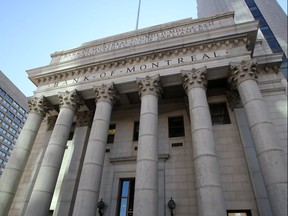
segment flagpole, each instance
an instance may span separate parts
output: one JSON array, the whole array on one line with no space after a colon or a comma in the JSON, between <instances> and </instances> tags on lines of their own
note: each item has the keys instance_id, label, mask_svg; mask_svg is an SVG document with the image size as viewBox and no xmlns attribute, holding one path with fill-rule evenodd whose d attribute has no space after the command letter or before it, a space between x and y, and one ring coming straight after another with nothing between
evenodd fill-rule
<instances>
[{"instance_id":1,"label":"flagpole","mask_svg":"<svg viewBox=\"0 0 288 216\"><path fill-rule=\"evenodd\" d=\"M138 10L137 17L136 26L136 30L138 30L139 18L140 12L141 0L139 0Z\"/></svg>"}]
</instances>

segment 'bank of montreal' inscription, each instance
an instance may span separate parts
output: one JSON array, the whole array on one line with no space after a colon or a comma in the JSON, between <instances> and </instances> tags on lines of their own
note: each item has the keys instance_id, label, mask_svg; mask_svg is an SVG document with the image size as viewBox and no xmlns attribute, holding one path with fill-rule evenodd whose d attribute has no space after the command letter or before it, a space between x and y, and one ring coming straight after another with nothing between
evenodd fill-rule
<instances>
[{"instance_id":1,"label":"'bank of montreal' inscription","mask_svg":"<svg viewBox=\"0 0 288 216\"><path fill-rule=\"evenodd\" d=\"M227 51L225 50L221 50L217 51L204 53L200 53L188 56L186 56L170 59L166 59L159 61L151 62L123 68L115 68L114 70L99 72L92 73L89 75L78 77L72 78L74 79L64 80L58 81L48 85L48 88L53 87L63 87L69 85L86 82L90 82L99 80L107 78L123 76L133 73L143 72L147 70L155 69L163 67L176 66L174 65L180 64L198 61L201 60L206 60L208 59L221 57L227 55Z\"/></svg>"},{"instance_id":2,"label":"'bank of montreal' inscription","mask_svg":"<svg viewBox=\"0 0 288 216\"><path fill-rule=\"evenodd\" d=\"M99 45L88 48L85 48L79 51L77 51L61 56L60 61L61 62L63 62L80 58L95 55L99 53L101 53L118 49L146 43L151 42L158 41L169 38L173 38L179 36L196 33L198 32L205 31L214 26L214 22L212 21L208 21L210 22L206 22L198 24L167 30L150 34L142 35L125 39L126 40L120 40L109 43Z\"/></svg>"}]
</instances>

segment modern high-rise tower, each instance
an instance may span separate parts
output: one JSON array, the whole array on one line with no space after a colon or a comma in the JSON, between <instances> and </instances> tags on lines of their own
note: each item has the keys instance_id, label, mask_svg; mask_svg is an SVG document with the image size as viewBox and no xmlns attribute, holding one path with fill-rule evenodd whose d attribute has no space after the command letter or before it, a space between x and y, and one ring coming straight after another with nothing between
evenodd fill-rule
<instances>
[{"instance_id":1,"label":"modern high-rise tower","mask_svg":"<svg viewBox=\"0 0 288 216\"><path fill-rule=\"evenodd\" d=\"M12 152L19 135L26 120L28 109L28 99L0 70L0 178L10 157L11 152Z\"/></svg>"},{"instance_id":2,"label":"modern high-rise tower","mask_svg":"<svg viewBox=\"0 0 288 216\"><path fill-rule=\"evenodd\" d=\"M276 0L216 0L218 1L210 0L197 0L197 9L199 18L211 16L229 11L235 11L235 19L234 17L236 23L241 23L253 20L259 20L259 30L257 38L262 46L261 46L267 53L271 52L275 53L282 52L284 53L281 68L282 71L287 78L287 34L287 16Z\"/></svg>"}]
</instances>

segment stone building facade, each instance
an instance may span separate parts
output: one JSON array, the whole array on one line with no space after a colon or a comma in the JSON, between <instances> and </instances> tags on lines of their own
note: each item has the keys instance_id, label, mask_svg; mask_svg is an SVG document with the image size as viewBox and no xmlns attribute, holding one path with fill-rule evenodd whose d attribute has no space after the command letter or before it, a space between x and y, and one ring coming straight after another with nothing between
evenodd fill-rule
<instances>
[{"instance_id":1,"label":"stone building facade","mask_svg":"<svg viewBox=\"0 0 288 216\"><path fill-rule=\"evenodd\" d=\"M52 54L52 60L49 65L28 71L29 77L38 87L30 104L30 112L17 144L21 147L15 149L0 182L0 215L19 216L59 215L88 216L103 215L116 216L158 216L174 214L184 216L265 215L284 216L287 212L287 146L287 116L286 81L279 70L283 54L268 53L256 47L262 46L256 39L259 23L255 21L235 24L233 12L195 20L187 19L130 32L86 43L77 48ZM175 201L176 207L170 210L166 203Z\"/></svg>"}]
</instances>

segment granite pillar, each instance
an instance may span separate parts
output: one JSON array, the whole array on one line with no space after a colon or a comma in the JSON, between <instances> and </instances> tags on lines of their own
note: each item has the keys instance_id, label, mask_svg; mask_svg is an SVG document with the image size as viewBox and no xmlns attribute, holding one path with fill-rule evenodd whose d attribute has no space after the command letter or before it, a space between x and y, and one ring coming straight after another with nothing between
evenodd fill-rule
<instances>
[{"instance_id":1,"label":"granite pillar","mask_svg":"<svg viewBox=\"0 0 288 216\"><path fill-rule=\"evenodd\" d=\"M104 84L101 86L95 88L96 98L96 109L89 138L86 152L83 164L82 171L79 184L75 203L73 212L73 216L95 216L97 209L97 204L99 197L100 188L101 184L102 172L104 163L107 139L109 127L112 108L113 103L116 98L116 91L113 83L109 84Z\"/></svg>"},{"instance_id":2,"label":"granite pillar","mask_svg":"<svg viewBox=\"0 0 288 216\"><path fill-rule=\"evenodd\" d=\"M73 120L76 111L79 105L83 103L77 91L74 90L70 92L59 93L60 103L60 111L57 119L50 139L38 174L32 193L29 200L27 208L25 214L27 216L43 216L48 215L50 206L57 180L65 149L70 130Z\"/></svg>"},{"instance_id":3,"label":"granite pillar","mask_svg":"<svg viewBox=\"0 0 288 216\"><path fill-rule=\"evenodd\" d=\"M257 65L256 60L252 59L253 60L243 61L239 63L230 63L230 72L229 81L233 88L237 89L239 93L247 118L249 127L255 147L266 189L271 206L273 215L282 216L287 216L287 158L285 152L281 149L278 141L275 135L273 123L269 117L269 114L257 83L257 77L256 73L257 69Z\"/></svg>"},{"instance_id":4,"label":"granite pillar","mask_svg":"<svg viewBox=\"0 0 288 216\"><path fill-rule=\"evenodd\" d=\"M224 197L220 177L219 165L215 151L214 137L213 135L211 117L206 96L206 88L207 82L205 77L206 75L206 68L199 69L192 69L192 71L183 71L182 74L184 88L188 96L189 104L189 108L191 123L192 142L194 166L195 166L196 184L198 207L198 216L221 216L226 215L226 211L224 203Z\"/></svg>"},{"instance_id":5,"label":"granite pillar","mask_svg":"<svg viewBox=\"0 0 288 216\"><path fill-rule=\"evenodd\" d=\"M143 79L137 79L138 88L141 99L141 105L140 122L138 146L137 158L136 173L134 208L134 216L157 216L158 210L158 148L157 144L158 134L158 99L162 90L160 86L160 79L159 75L151 77L148 76Z\"/></svg>"},{"instance_id":6,"label":"granite pillar","mask_svg":"<svg viewBox=\"0 0 288 216\"><path fill-rule=\"evenodd\" d=\"M8 163L5 168L5 171L2 175L0 179L0 215L7 215L18 187L18 186L30 154L32 148L42 121L46 114L52 107L46 98L43 96L39 98L35 97L29 102L30 111L24 126L19 136Z\"/></svg>"}]
</instances>

